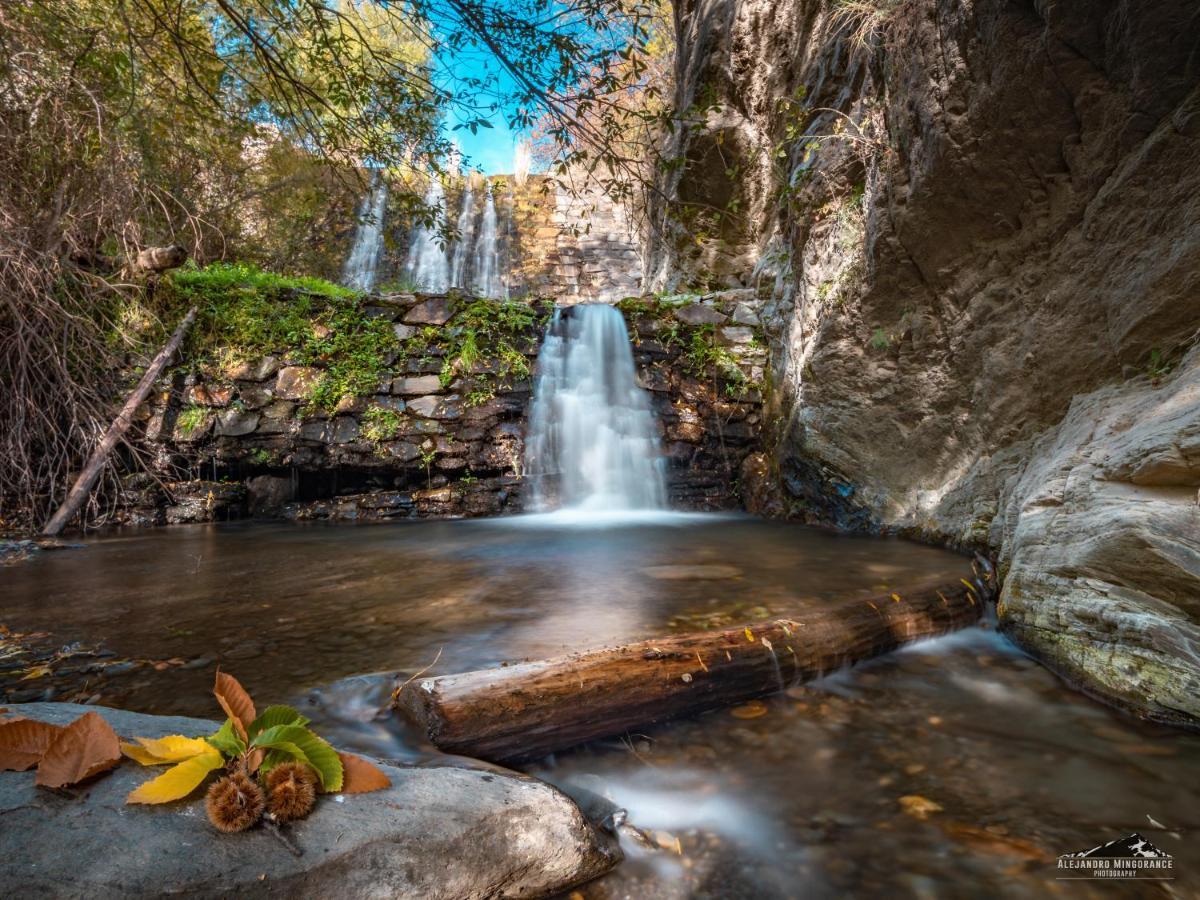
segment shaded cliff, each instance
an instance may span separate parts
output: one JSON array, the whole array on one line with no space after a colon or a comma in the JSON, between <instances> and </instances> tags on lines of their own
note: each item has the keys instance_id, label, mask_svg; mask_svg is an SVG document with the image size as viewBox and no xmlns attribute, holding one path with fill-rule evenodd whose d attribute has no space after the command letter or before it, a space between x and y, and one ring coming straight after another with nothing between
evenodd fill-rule
<instances>
[{"instance_id":1,"label":"shaded cliff","mask_svg":"<svg viewBox=\"0 0 1200 900\"><path fill-rule=\"evenodd\" d=\"M1200 327L1200 8L1182 0L1069 4L915 0L851 4L799 0L677 3L677 104L693 122L673 139L672 151L685 161L665 182L674 204L655 210L660 237L646 260L655 285L692 282L755 285L772 293L762 318L773 348L774 449L759 475L775 489L755 493L763 507L859 528L896 530L998 551L1007 580L999 611L1003 628L1054 668L1088 689L1154 719L1195 725L1200 718L1200 356L1195 347ZM700 242L680 239L699 224Z\"/></svg>"}]
</instances>

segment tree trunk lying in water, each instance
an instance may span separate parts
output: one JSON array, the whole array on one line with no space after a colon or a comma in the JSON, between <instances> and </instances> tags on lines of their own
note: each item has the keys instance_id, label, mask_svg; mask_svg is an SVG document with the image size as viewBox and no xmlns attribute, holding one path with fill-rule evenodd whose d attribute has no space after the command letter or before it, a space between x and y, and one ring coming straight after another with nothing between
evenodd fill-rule
<instances>
[{"instance_id":1,"label":"tree trunk lying in water","mask_svg":"<svg viewBox=\"0 0 1200 900\"><path fill-rule=\"evenodd\" d=\"M975 579L834 604L792 620L770 620L727 630L685 634L473 672L419 679L398 689L394 703L442 750L505 764L531 759L583 742L669 719L715 709L771 693L895 649L905 643L974 624L995 592L995 577L982 559Z\"/></svg>"}]
</instances>

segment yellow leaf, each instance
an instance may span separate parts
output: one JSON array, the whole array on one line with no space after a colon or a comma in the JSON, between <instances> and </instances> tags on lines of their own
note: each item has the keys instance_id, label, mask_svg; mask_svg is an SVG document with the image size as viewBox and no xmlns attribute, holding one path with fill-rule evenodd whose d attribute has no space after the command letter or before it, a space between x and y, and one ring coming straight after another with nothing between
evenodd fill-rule
<instances>
[{"instance_id":1,"label":"yellow leaf","mask_svg":"<svg viewBox=\"0 0 1200 900\"><path fill-rule=\"evenodd\" d=\"M144 748L136 744L121 742L120 747L123 754L144 766L156 765L163 764L168 761L159 758L150 753Z\"/></svg>"},{"instance_id":2,"label":"yellow leaf","mask_svg":"<svg viewBox=\"0 0 1200 900\"><path fill-rule=\"evenodd\" d=\"M126 753L144 765L183 761L199 755L207 753L214 749L208 742L201 738L190 738L179 735L171 735L159 739L135 738L149 756L155 758L155 763L147 763L137 756Z\"/></svg>"},{"instance_id":3,"label":"yellow leaf","mask_svg":"<svg viewBox=\"0 0 1200 900\"><path fill-rule=\"evenodd\" d=\"M753 634L750 628L748 626L744 628L744 632L749 642L753 642L754 638Z\"/></svg>"},{"instance_id":4,"label":"yellow leaf","mask_svg":"<svg viewBox=\"0 0 1200 900\"><path fill-rule=\"evenodd\" d=\"M210 772L221 767L224 761L220 753L213 747L209 752L194 757L176 765L161 775L143 784L129 794L126 801L130 804L142 803L149 804L165 803L185 797L201 784Z\"/></svg>"}]
</instances>

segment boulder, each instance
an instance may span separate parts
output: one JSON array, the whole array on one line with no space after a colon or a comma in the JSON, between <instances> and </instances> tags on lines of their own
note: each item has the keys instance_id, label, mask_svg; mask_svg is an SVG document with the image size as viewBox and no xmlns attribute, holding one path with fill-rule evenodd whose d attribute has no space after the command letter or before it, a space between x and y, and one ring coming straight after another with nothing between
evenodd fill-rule
<instances>
[{"instance_id":1,"label":"boulder","mask_svg":"<svg viewBox=\"0 0 1200 900\"><path fill-rule=\"evenodd\" d=\"M453 304L447 297L433 297L410 308L403 318L403 323L411 325L445 325L453 315Z\"/></svg>"},{"instance_id":2,"label":"boulder","mask_svg":"<svg viewBox=\"0 0 1200 900\"><path fill-rule=\"evenodd\" d=\"M201 798L160 806L126 806L124 796L158 772L126 760L112 771L65 793L36 788L32 772L0 772L0 815L5 823L0 842L0 895L75 898L181 895L194 897L273 896L360 898L393 897L462 900L505 897L546 898L605 873L622 858L612 837L591 824L571 799L543 782L503 770L438 767L402 768L383 766L392 787L371 794L324 796L311 816L287 827L286 833L303 855L292 855L261 825L241 834L219 834L206 819ZM197 719L151 716L91 706L37 702L18 709L26 717L63 724L90 710L100 713L122 737L159 737L174 733L201 735L215 731L217 723Z\"/></svg>"}]
</instances>

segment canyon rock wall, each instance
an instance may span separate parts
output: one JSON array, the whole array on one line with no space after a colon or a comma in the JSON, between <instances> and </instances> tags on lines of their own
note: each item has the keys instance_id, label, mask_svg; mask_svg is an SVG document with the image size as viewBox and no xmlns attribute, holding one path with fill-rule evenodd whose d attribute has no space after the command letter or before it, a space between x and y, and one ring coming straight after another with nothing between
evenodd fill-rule
<instances>
[{"instance_id":1,"label":"canyon rock wall","mask_svg":"<svg viewBox=\"0 0 1200 900\"><path fill-rule=\"evenodd\" d=\"M1195 348L1200 328L1200 9L1187 0L1096 0L1086 3L920 0L849 5L820 0L681 0L677 5L677 104L692 120L670 147L687 162L663 184L676 202L655 211L659 237L646 256L654 287L693 283L757 286L772 293L762 317L774 358L770 473L776 492L757 501L808 519L868 530L894 530L998 553L1006 576L1000 626L1067 679L1140 714L1171 723L1200 724L1200 358ZM676 240L697 220L707 223L700 243Z\"/></svg>"},{"instance_id":2,"label":"canyon rock wall","mask_svg":"<svg viewBox=\"0 0 1200 900\"><path fill-rule=\"evenodd\" d=\"M140 445L155 462L154 471L128 477L116 520L130 525L158 525L252 517L349 520L467 517L507 514L524 510L523 462L526 419L533 388L533 370L551 303L535 304L538 320L511 338L523 361L501 360L485 341L477 346L479 357L467 367L446 366L446 347L464 326L458 313L468 307L478 316L478 304L468 298L396 294L367 298L366 315L388 321L402 339L373 395L344 398L332 411L313 407L312 401L328 371L320 362L302 364L288 358L292 348L281 346L276 354L214 367L191 359L165 376L139 414ZM738 477L746 458L761 451L765 347L745 321L762 302L745 291L673 300L635 299L623 303L641 384L649 393L661 431L670 504L676 508L702 510L739 508Z\"/></svg>"}]
</instances>

